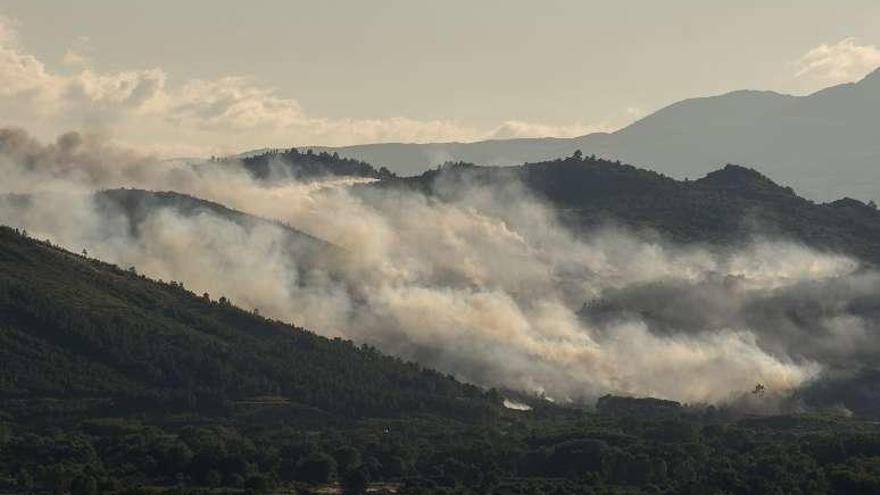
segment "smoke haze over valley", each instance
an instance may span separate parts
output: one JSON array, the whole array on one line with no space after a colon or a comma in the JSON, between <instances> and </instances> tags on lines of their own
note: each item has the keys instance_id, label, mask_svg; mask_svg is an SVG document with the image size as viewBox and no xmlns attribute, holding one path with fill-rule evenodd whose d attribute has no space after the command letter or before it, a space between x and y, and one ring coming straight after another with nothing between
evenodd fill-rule
<instances>
[{"instance_id":1,"label":"smoke haze over valley","mask_svg":"<svg viewBox=\"0 0 880 495\"><path fill-rule=\"evenodd\" d=\"M372 344L387 352L433 366L473 383L541 394L558 401L589 402L606 393L653 396L698 403L746 402L753 383L761 383L788 408L805 406L792 397L826 377L858 372L876 358L877 305L871 299L880 286L880 275L855 258L810 248L795 240L757 236L734 248L709 243L682 245L654 233L607 224L577 233L561 223L553 208L518 181L508 179L492 184L436 180L429 195L404 187L374 187L373 179L345 178L256 180L234 161L176 166L106 144L96 137L71 133L44 145L17 129L2 132L3 198L0 221L69 248L164 280L177 280L196 293L206 293L325 334ZM184 208L180 200L151 201L152 193L121 190L98 193L113 188L169 190L221 204L247 214L242 219L198 203ZM317 256L314 243L333 244ZM308 241L289 242L291 233ZM126 202L141 208L136 216Z\"/></svg>"},{"instance_id":2,"label":"smoke haze over valley","mask_svg":"<svg viewBox=\"0 0 880 495\"><path fill-rule=\"evenodd\" d=\"M880 491L880 6L875 0L768 2L635 1L297 1L11 2L0 0L0 494L218 495L267 494L485 495L876 494Z\"/></svg>"}]
</instances>

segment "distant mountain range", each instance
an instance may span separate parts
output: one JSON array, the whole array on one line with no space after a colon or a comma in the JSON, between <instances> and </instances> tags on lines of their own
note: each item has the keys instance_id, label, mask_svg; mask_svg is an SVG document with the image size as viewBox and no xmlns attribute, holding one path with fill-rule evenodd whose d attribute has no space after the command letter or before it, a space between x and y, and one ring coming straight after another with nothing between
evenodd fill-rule
<instances>
[{"instance_id":1,"label":"distant mountain range","mask_svg":"<svg viewBox=\"0 0 880 495\"><path fill-rule=\"evenodd\" d=\"M485 165L514 165L568 156L578 149L589 155L624 161L678 178L700 177L726 163L737 163L756 168L775 180L791 185L799 193L811 199L825 200L848 196L866 200L877 199L880 180L880 73L879 69L860 81L831 87L806 96L795 96L766 91L739 91L717 96L688 99L668 106L616 132L591 134L570 139L550 138L496 140L471 143L391 144L372 144L334 148L310 147L316 151L328 151L386 168L399 175L416 175L447 161L465 161Z\"/></svg>"}]
</instances>

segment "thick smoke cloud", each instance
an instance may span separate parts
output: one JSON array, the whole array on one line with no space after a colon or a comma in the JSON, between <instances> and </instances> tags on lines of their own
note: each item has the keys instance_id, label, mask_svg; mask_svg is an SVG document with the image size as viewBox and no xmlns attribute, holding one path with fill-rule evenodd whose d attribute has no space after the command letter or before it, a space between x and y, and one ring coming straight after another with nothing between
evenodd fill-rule
<instances>
[{"instance_id":1,"label":"thick smoke cloud","mask_svg":"<svg viewBox=\"0 0 880 495\"><path fill-rule=\"evenodd\" d=\"M194 167L164 163L110 146L97 137L67 133L52 144L42 145L20 130L0 130L1 222L27 229L31 234L164 280L178 280L197 293L206 292L330 336L343 336L440 369L479 384L542 393L556 401L589 400L607 392L654 396L693 402L723 403L741 400L759 382L774 396L786 397L844 366L870 363L880 349L875 337L880 305L872 296L880 291L880 275L845 257L821 253L785 241L755 240L749 248L734 251L674 245L609 228L575 235L557 222L554 212L515 183L460 187L445 202L414 192L354 184L357 179L304 183L287 181L274 184L256 182L236 167L211 164ZM316 261L285 240L291 235L281 224L266 222L241 223L209 210L185 213L173 207L153 208L133 232L126 212L96 200L93 192L115 186L178 191L289 225L338 246L328 258Z\"/></svg>"}]
</instances>

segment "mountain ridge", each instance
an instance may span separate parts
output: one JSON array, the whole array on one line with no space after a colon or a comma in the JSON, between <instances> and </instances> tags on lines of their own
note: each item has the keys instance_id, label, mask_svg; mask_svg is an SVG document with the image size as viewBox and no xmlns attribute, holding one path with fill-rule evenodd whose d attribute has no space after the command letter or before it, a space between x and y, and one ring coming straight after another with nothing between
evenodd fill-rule
<instances>
[{"instance_id":1,"label":"mountain ridge","mask_svg":"<svg viewBox=\"0 0 880 495\"><path fill-rule=\"evenodd\" d=\"M817 203L797 195L793 188L779 184L757 170L730 164L697 180L678 180L655 171L596 157L572 156L567 158L507 167L491 167L462 163L453 163L413 177L399 177L360 187L406 187L441 197L454 197L457 186L488 184L511 180L520 181L526 188L560 212L560 219L574 231L582 235L595 228L610 224L638 231L652 231L671 241L687 243L705 243L724 246L746 242L756 236L793 240L820 250L843 253L873 264L880 264L880 212L871 204L852 199L823 203ZM857 204L857 208L843 208Z\"/></svg>"},{"instance_id":2,"label":"mountain ridge","mask_svg":"<svg viewBox=\"0 0 880 495\"><path fill-rule=\"evenodd\" d=\"M483 165L504 166L547 160L571 154L576 150L653 169L677 178L698 177L725 163L742 163L760 168L770 177L788 184L812 199L828 200L844 196L858 197L864 200L875 199L880 188L880 146L874 132L880 122L880 68L858 81L830 87L805 95L789 95L772 91L739 90L713 96L690 98L668 105L614 132L590 134L572 138L525 138L506 140L490 140L467 143L379 143L340 147L307 146L302 148L330 152L384 166L399 175L416 175L445 161L464 161Z\"/></svg>"}]
</instances>

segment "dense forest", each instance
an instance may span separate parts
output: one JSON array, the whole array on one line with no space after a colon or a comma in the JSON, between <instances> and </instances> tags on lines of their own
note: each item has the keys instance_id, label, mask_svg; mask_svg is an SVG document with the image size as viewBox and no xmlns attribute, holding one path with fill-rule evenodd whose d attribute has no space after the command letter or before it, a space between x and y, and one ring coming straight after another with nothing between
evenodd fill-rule
<instances>
[{"instance_id":1,"label":"dense forest","mask_svg":"<svg viewBox=\"0 0 880 495\"><path fill-rule=\"evenodd\" d=\"M454 196L471 184L500 184L506 181L521 184L554 207L564 222L578 232L586 232L595 227L616 224L638 231L652 232L672 241L690 243L705 243L729 246L747 241L755 236L797 240L815 248L850 254L872 263L880 263L880 213L874 205L847 198L829 203L818 204L798 196L791 188L781 186L754 170L736 165L728 165L698 180L678 181L655 172L576 153L572 157L514 167L486 167L465 163L449 163L415 177L393 178L368 187L407 187L440 197Z\"/></svg>"},{"instance_id":2,"label":"dense forest","mask_svg":"<svg viewBox=\"0 0 880 495\"><path fill-rule=\"evenodd\" d=\"M212 160L226 165L241 166L253 177L260 180L268 180L289 179L306 180L331 176L342 176L381 179L395 176L387 168L381 167L377 170L369 163L349 158L340 157L337 152L331 153L324 151L316 153L311 149L301 152L295 148L283 150L270 150L239 158L221 158Z\"/></svg>"},{"instance_id":3,"label":"dense forest","mask_svg":"<svg viewBox=\"0 0 880 495\"><path fill-rule=\"evenodd\" d=\"M0 489L5 492L138 493L285 493L382 491L415 494L446 493L876 493L880 488L880 426L875 422L826 414L763 417L743 416L724 408L689 406L667 401L605 397L590 411L463 384L449 377L342 340L328 339L232 306L222 295L194 294L176 282L152 281L132 271L73 254L8 228L0 228ZM531 404L529 411L504 408L505 396Z\"/></svg>"}]
</instances>

